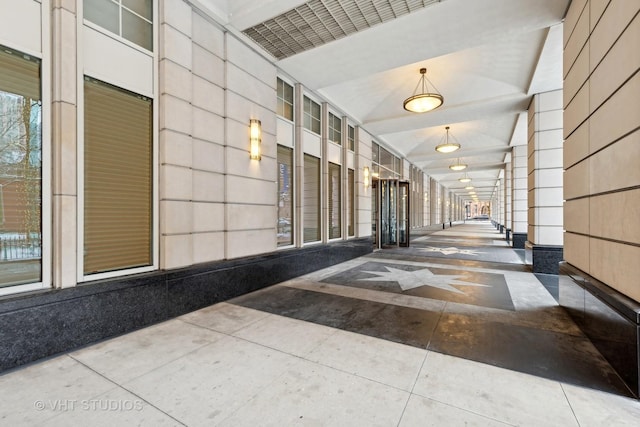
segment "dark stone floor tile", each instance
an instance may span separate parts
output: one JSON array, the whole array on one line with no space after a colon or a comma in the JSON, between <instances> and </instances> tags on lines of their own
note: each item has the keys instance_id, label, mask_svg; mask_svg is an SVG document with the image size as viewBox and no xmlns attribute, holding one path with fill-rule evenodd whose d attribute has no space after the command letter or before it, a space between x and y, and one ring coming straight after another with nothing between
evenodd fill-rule
<instances>
[{"instance_id":1,"label":"dark stone floor tile","mask_svg":"<svg viewBox=\"0 0 640 427\"><path fill-rule=\"evenodd\" d=\"M630 392L616 373L595 348L587 338L527 327L495 322L483 321L471 316L444 313L439 323L428 348L434 351L554 380L614 393L631 396Z\"/></svg>"},{"instance_id":2,"label":"dark stone floor tile","mask_svg":"<svg viewBox=\"0 0 640 427\"><path fill-rule=\"evenodd\" d=\"M405 307L375 303L368 303L365 310L356 314L345 326L345 330L362 334L420 348L426 348L432 336L441 314L433 312Z\"/></svg>"},{"instance_id":3,"label":"dark stone floor tile","mask_svg":"<svg viewBox=\"0 0 640 427\"><path fill-rule=\"evenodd\" d=\"M356 299L338 297L321 293L280 286L275 286L264 290L248 294L228 301L230 303L274 314L316 323L335 328L343 329L345 324L361 309L361 301Z\"/></svg>"},{"instance_id":4,"label":"dark stone floor tile","mask_svg":"<svg viewBox=\"0 0 640 427\"><path fill-rule=\"evenodd\" d=\"M369 262L341 272L322 280L323 282L353 287L415 296L419 297L507 310L515 310L508 287L502 274L475 272L462 269L458 270L395 264L389 263ZM430 281L428 277L423 280L427 285L404 290L397 281L388 280L384 275L394 277L393 272L399 270L418 273L424 270L426 275L434 274L434 281ZM449 275L451 279L444 282L452 287L448 290L439 288L435 280ZM371 280L376 278L376 273L381 275L379 280ZM435 285L429 287L430 282Z\"/></svg>"},{"instance_id":5,"label":"dark stone floor tile","mask_svg":"<svg viewBox=\"0 0 640 427\"><path fill-rule=\"evenodd\" d=\"M365 256L367 258L397 260L427 263L434 263L459 266L460 267L465 267L489 269L498 269L506 271L527 272L531 272L531 268L523 263L509 263L491 262L475 260L466 260L442 257L435 257L423 255L419 256L412 254L402 252L403 249L395 249L391 250L385 250L385 252L375 252Z\"/></svg>"},{"instance_id":6,"label":"dark stone floor tile","mask_svg":"<svg viewBox=\"0 0 640 427\"><path fill-rule=\"evenodd\" d=\"M240 297L229 301L230 303L271 313L340 329L417 347L426 348L437 323L440 313L339 296L323 293L278 286Z\"/></svg>"},{"instance_id":7,"label":"dark stone floor tile","mask_svg":"<svg viewBox=\"0 0 640 427\"><path fill-rule=\"evenodd\" d=\"M385 252L394 253L402 253L407 256L428 256L438 258L492 262L522 264L522 260L514 250L507 246L500 246L477 244L463 244L456 242L420 241L413 243L409 248L401 248L385 249Z\"/></svg>"}]
</instances>

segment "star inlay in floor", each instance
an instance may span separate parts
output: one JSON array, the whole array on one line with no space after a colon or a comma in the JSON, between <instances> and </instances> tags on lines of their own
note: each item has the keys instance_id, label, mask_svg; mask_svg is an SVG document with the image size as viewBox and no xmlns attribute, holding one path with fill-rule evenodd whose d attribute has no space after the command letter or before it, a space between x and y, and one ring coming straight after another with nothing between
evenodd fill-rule
<instances>
[{"instance_id":1,"label":"star inlay in floor","mask_svg":"<svg viewBox=\"0 0 640 427\"><path fill-rule=\"evenodd\" d=\"M397 282L403 291L425 286L432 287L460 294L466 294L452 285L487 287L491 285L478 284L457 280L459 278L465 276L459 275L435 275L427 268L421 270L411 271L407 271L387 266L386 272L370 271L362 271L364 272L376 275L376 277L359 279L361 281L379 281L381 280Z\"/></svg>"}]
</instances>

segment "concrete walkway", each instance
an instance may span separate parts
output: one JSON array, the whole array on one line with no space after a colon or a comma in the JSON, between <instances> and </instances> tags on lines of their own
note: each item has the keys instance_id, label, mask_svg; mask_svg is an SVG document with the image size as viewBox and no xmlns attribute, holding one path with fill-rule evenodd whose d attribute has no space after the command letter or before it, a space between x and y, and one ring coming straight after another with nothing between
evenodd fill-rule
<instances>
[{"instance_id":1,"label":"concrete walkway","mask_svg":"<svg viewBox=\"0 0 640 427\"><path fill-rule=\"evenodd\" d=\"M634 400L616 375L541 284L519 260L490 222L470 222L440 231L417 234L411 247L381 251L143 329L0 375L0 426L213 426L462 426L637 426L640 419L640 402Z\"/></svg>"}]
</instances>

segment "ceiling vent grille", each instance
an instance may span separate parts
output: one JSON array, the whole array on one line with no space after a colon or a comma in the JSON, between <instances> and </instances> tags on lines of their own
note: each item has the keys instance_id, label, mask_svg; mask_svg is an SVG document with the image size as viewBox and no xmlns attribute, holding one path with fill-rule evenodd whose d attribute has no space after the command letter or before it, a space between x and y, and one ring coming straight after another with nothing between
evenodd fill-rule
<instances>
[{"instance_id":1,"label":"ceiling vent grille","mask_svg":"<svg viewBox=\"0 0 640 427\"><path fill-rule=\"evenodd\" d=\"M273 18L242 31L249 37L278 59L282 59L344 37L421 9L442 0L312 0L304 4Z\"/></svg>"}]
</instances>

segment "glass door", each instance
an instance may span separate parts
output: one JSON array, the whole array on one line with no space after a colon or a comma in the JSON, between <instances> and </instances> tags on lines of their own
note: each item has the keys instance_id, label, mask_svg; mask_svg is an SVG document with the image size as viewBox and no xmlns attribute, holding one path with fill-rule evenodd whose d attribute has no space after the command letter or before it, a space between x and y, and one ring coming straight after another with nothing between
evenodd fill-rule
<instances>
[{"instance_id":1,"label":"glass door","mask_svg":"<svg viewBox=\"0 0 640 427\"><path fill-rule=\"evenodd\" d=\"M377 232L378 228L379 218L379 207L378 209L379 198L378 194L379 182L377 179L373 179L371 187L371 201L372 223L372 237L374 245L376 249L380 247L379 240L379 236Z\"/></svg>"},{"instance_id":2,"label":"glass door","mask_svg":"<svg viewBox=\"0 0 640 427\"><path fill-rule=\"evenodd\" d=\"M405 247L409 246L409 182L400 182L398 179L379 179L372 182L372 235L374 242L376 248L389 248L401 246Z\"/></svg>"},{"instance_id":3,"label":"glass door","mask_svg":"<svg viewBox=\"0 0 640 427\"><path fill-rule=\"evenodd\" d=\"M410 209L409 184L408 182L398 182L398 245L402 247L409 247L409 233L410 229L409 222Z\"/></svg>"}]
</instances>

